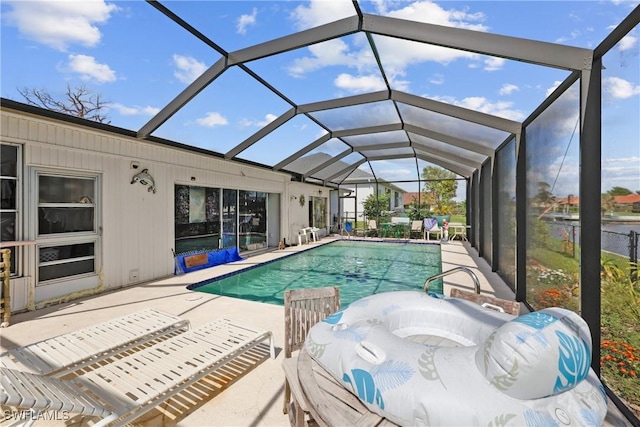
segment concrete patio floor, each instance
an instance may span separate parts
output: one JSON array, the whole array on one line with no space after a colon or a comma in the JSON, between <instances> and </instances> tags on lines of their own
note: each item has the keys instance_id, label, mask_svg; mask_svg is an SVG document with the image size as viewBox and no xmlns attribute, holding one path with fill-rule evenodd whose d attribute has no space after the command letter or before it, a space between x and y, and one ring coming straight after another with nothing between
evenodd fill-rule
<instances>
[{"instance_id":1,"label":"concrete patio floor","mask_svg":"<svg viewBox=\"0 0 640 427\"><path fill-rule=\"evenodd\" d=\"M284 315L282 307L274 305L190 291L186 289L187 285L199 282L240 269L333 241L335 237L325 237L320 242L290 247L249 257L245 260L130 287L29 312L13 314L9 328L0 329L0 352L68 332L138 310L153 307L189 319L193 328L222 315L238 322L274 332L277 359L267 359L255 366L226 375L221 382L211 379L204 382L192 392L144 415L136 425L147 426L289 426L288 416L282 413L284 380L282 368L284 332ZM470 267L480 278L482 292L513 300L513 293L466 242L454 241L442 245L443 271L459 266ZM452 286L473 291L473 281L463 271L444 278L446 295ZM89 425L88 421L76 416L69 420L53 423L49 421L39 421L34 425ZM610 403L611 410L606 425L624 426L629 424Z\"/></svg>"}]
</instances>

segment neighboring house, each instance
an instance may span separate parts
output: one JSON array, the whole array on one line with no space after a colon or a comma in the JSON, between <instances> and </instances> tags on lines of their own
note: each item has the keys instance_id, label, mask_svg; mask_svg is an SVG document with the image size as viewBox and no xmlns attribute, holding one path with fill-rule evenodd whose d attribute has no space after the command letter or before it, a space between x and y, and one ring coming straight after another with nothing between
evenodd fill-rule
<instances>
[{"instance_id":1,"label":"neighboring house","mask_svg":"<svg viewBox=\"0 0 640 427\"><path fill-rule=\"evenodd\" d=\"M422 205L429 205L433 204L433 202L426 193L422 192L423 193L417 192L409 192L403 194L403 205L405 209L409 209L413 206L414 202L418 202Z\"/></svg>"},{"instance_id":2,"label":"neighboring house","mask_svg":"<svg viewBox=\"0 0 640 427\"><path fill-rule=\"evenodd\" d=\"M617 211L627 212L640 213L640 194L628 194L630 195L618 196L614 196L614 203Z\"/></svg>"},{"instance_id":3,"label":"neighboring house","mask_svg":"<svg viewBox=\"0 0 640 427\"><path fill-rule=\"evenodd\" d=\"M555 200L558 207L558 211L565 213L577 212L580 204L580 199L576 196L569 195L568 197Z\"/></svg>"}]
</instances>

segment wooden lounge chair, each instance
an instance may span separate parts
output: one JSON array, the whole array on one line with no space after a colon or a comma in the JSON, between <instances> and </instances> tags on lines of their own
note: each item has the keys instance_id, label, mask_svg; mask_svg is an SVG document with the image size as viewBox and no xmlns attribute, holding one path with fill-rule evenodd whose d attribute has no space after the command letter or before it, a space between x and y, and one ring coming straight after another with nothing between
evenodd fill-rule
<instances>
[{"instance_id":1,"label":"wooden lounge chair","mask_svg":"<svg viewBox=\"0 0 640 427\"><path fill-rule=\"evenodd\" d=\"M492 296L493 295L478 294L472 292L461 290L457 288L452 288L450 293L451 297L465 299L476 303L488 309L504 312L516 316L520 316L520 303L516 301L502 299Z\"/></svg>"},{"instance_id":2,"label":"wooden lounge chair","mask_svg":"<svg viewBox=\"0 0 640 427\"><path fill-rule=\"evenodd\" d=\"M12 349L0 354L0 366L3 366L29 372L59 377L129 349L145 343L188 330L190 326L189 321L156 309L145 309L68 333L25 346Z\"/></svg>"},{"instance_id":3,"label":"wooden lounge chair","mask_svg":"<svg viewBox=\"0 0 640 427\"><path fill-rule=\"evenodd\" d=\"M221 367L269 341L271 358L275 358L272 333L268 331L261 331L239 325L228 319L222 318L113 360L69 380L54 378L0 367L0 405L33 412L33 418L38 419L42 411L57 410L98 417L95 426L114 425L120 426L125 425L184 390Z\"/></svg>"},{"instance_id":4,"label":"wooden lounge chair","mask_svg":"<svg viewBox=\"0 0 640 427\"><path fill-rule=\"evenodd\" d=\"M309 329L314 325L340 309L340 296L339 287L333 287L298 289L293 289L286 291L284 296L285 318L285 336L284 355L285 361L291 358L293 352L298 351L303 347ZM303 423L305 408L300 406L304 401L295 399L293 403L294 411L292 423L298 425ZM285 378L285 388L283 413L289 413L291 402L291 387L300 387L297 381L291 384ZM284 363L283 368L290 371L288 374L296 378L295 366ZM301 393L296 389L297 394Z\"/></svg>"}]
</instances>

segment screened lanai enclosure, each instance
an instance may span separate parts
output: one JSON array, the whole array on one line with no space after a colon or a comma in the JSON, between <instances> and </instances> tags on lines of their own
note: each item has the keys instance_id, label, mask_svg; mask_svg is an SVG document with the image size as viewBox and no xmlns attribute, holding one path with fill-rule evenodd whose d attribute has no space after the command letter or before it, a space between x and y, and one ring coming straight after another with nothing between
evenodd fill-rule
<instances>
[{"instance_id":1,"label":"screened lanai enclosure","mask_svg":"<svg viewBox=\"0 0 640 427\"><path fill-rule=\"evenodd\" d=\"M613 400L631 420L634 416L628 401L640 406L640 391L630 383L640 372L618 378L600 363L614 343L626 343L637 358L624 372L638 369L640 334L637 322L614 326L611 321L613 307L637 307L630 316L638 316L639 287L633 268L637 263L637 233L640 217L629 214L628 252L602 250L603 223L609 220L604 184L603 151L619 150L620 139L631 140L629 157L639 156L638 95L632 108L610 95L603 82L617 78L609 64L624 62L636 79L632 91L638 91L640 69L637 44L640 8L634 7L595 45L579 47L553 40L539 40L517 34L498 34L478 25L435 24L436 19L419 13L382 13L373 2L320 2L326 11L314 19L299 19L298 31L274 27L266 39L258 32L243 38L239 27L235 38L215 25L223 17L203 14L200 2L146 1L147 13L137 22L148 34L124 48L123 55L141 55L144 49L162 50L153 41L161 33L178 41L195 56L206 59L199 71L182 89L159 87L165 102L148 120L123 122L140 140L177 145L195 152L291 175L292 180L329 190L326 218L317 218L328 231L339 231L345 220L363 221L361 204L351 201L358 192L375 198L391 192L390 210L403 208L402 193L415 193L419 205L424 194L425 168L434 166L454 173L458 184L458 200L465 203L470 245L513 290L517 299L535 310L550 306L564 306L580 313L591 328L593 345L592 368L604 377ZM265 120L224 133L213 125L198 134L176 125L198 115L204 123L224 123L225 105L261 111ZM532 74L547 85L512 108L490 108L475 95L478 87L494 85L505 92L526 86ZM428 84L408 80L401 56L410 56L423 81L438 85L456 71L454 85L467 97L430 96ZM264 216L278 214L267 207L270 194L245 192L241 196ZM523 29L528 25L526 13L516 12L530 2L502 2ZM498 86L491 67L507 70L510 86ZM625 121L628 132L620 133L619 111L630 111L636 126ZM614 302L606 298L615 286L628 290ZM259 3L235 2L254 17ZM607 276L603 266L619 265L619 273ZM633 38L635 55L620 56ZM285 3L265 3L275 15ZM175 190L189 195L189 184L181 183ZM264 223L255 222L256 231L266 236ZM342 70L329 74L326 63ZM257 247L269 246L265 236Z\"/></svg>"}]
</instances>

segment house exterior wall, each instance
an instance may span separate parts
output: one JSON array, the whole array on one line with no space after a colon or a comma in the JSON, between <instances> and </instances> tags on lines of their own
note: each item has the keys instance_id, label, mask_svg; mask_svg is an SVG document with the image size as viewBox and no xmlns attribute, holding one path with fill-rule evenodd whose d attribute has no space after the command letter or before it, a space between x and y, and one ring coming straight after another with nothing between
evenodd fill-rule
<instances>
[{"instance_id":1,"label":"house exterior wall","mask_svg":"<svg viewBox=\"0 0 640 427\"><path fill-rule=\"evenodd\" d=\"M274 227L281 236L269 236L269 243L277 242L284 236L289 242L294 239L298 228L308 225L307 212L296 203L290 203L290 194L318 195L318 186L292 182L290 175L266 170L148 141L10 109L3 108L0 112L0 137L2 142L21 145L23 152L23 173L19 189L22 193L19 219L22 223L20 240L35 241L22 249L17 277L11 283L19 281L27 286L26 297L15 298L14 310L30 309L94 293L162 278L173 274L174 262L171 250L174 246L174 184L193 185L265 192L280 195L272 199L280 202L279 230ZM99 242L96 252L97 275L91 280L69 280L45 286L36 286L38 257L37 224L37 194L35 194L36 174L38 170L50 172L78 172L97 175L99 181L96 207L99 229ZM131 183L132 176L146 167L155 180L156 193L149 192L147 186ZM139 165L137 170L132 168L132 163Z\"/></svg>"}]
</instances>

